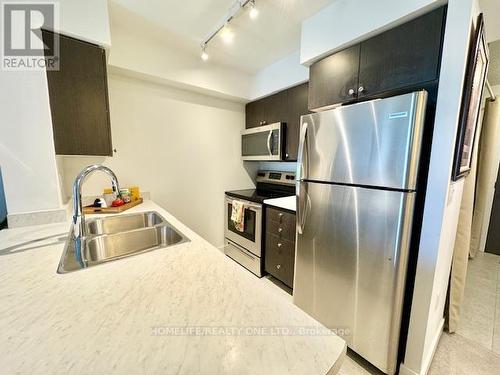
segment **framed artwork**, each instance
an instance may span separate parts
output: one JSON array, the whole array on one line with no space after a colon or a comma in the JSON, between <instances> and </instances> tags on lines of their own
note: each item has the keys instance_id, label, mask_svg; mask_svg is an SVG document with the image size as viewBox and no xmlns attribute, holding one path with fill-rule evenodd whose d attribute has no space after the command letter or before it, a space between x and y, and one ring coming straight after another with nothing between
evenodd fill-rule
<instances>
[{"instance_id":1,"label":"framed artwork","mask_svg":"<svg viewBox=\"0 0 500 375\"><path fill-rule=\"evenodd\" d=\"M484 33L484 20L482 12L479 16L473 36L469 53L460 115L459 122L452 176L452 180L456 180L467 175L471 168L473 149L480 111L481 100L486 78L487 71L489 63L489 54Z\"/></svg>"}]
</instances>

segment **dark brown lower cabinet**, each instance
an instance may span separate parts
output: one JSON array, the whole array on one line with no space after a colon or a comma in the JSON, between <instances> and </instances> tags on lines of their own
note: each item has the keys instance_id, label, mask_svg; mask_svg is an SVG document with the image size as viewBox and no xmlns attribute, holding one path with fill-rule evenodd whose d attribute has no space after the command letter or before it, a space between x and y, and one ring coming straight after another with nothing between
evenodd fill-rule
<instances>
[{"instance_id":1,"label":"dark brown lower cabinet","mask_svg":"<svg viewBox=\"0 0 500 375\"><path fill-rule=\"evenodd\" d=\"M108 96L108 91L105 50L98 46L59 34L60 51L59 70L47 71L47 75L55 148L56 154L67 155L85 155L112 156L112 148ZM43 31L44 39L50 36L51 32Z\"/></svg>"},{"instance_id":2,"label":"dark brown lower cabinet","mask_svg":"<svg viewBox=\"0 0 500 375\"><path fill-rule=\"evenodd\" d=\"M276 208L266 207L266 224L265 247L265 271L291 288L293 287L295 252L295 215L294 213Z\"/></svg>"}]
</instances>

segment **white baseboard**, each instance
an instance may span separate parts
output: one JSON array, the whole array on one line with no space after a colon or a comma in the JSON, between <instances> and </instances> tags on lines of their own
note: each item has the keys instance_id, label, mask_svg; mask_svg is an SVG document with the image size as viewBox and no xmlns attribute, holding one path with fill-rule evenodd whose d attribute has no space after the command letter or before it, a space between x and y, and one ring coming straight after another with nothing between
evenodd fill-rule
<instances>
[{"instance_id":1,"label":"white baseboard","mask_svg":"<svg viewBox=\"0 0 500 375\"><path fill-rule=\"evenodd\" d=\"M424 358L419 370L413 370L408 367L403 363L400 365L399 372L400 375L426 375L428 372L436 351L441 335L443 331L444 323L444 317L440 322L438 329L435 333L432 342L431 341L432 350L429 351L427 356Z\"/></svg>"},{"instance_id":2,"label":"white baseboard","mask_svg":"<svg viewBox=\"0 0 500 375\"><path fill-rule=\"evenodd\" d=\"M399 375L420 375L416 372L415 372L407 367L403 364L401 364L399 370Z\"/></svg>"}]
</instances>

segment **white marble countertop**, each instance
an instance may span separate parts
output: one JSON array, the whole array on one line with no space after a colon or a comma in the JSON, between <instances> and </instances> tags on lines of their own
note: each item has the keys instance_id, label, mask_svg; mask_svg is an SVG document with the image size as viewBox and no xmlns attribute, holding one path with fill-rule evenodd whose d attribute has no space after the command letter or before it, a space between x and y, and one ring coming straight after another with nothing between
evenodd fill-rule
<instances>
[{"instance_id":1,"label":"white marble countertop","mask_svg":"<svg viewBox=\"0 0 500 375\"><path fill-rule=\"evenodd\" d=\"M268 199L264 200L264 203L268 205L293 211L296 211L296 196L290 196L288 197L276 198Z\"/></svg>"},{"instance_id":2,"label":"white marble countertop","mask_svg":"<svg viewBox=\"0 0 500 375\"><path fill-rule=\"evenodd\" d=\"M237 264L150 200L124 213L156 210L192 241L186 243L119 260L68 274L57 274L56 270L62 253L69 223L27 227L0 231L0 354L1 372L7 374L65 374L69 373L128 374L313 374L337 373L347 349L344 340L336 336L325 334L325 328L292 303L290 296L265 279L259 279Z\"/></svg>"}]
</instances>

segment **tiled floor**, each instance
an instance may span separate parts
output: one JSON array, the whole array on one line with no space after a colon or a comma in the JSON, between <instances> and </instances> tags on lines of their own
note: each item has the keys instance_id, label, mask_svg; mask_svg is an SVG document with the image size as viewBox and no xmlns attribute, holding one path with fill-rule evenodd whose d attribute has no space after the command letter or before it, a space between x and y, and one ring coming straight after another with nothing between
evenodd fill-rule
<instances>
[{"instance_id":1,"label":"tiled floor","mask_svg":"<svg viewBox=\"0 0 500 375\"><path fill-rule=\"evenodd\" d=\"M441 338L428 375L500 375L500 256L485 253L481 253L474 259L469 261L463 308L459 331L454 334L443 333ZM340 375L357 375L380 374L368 366L354 354L349 352L340 371Z\"/></svg>"},{"instance_id":2,"label":"tiled floor","mask_svg":"<svg viewBox=\"0 0 500 375\"><path fill-rule=\"evenodd\" d=\"M500 355L479 345L475 342L464 337L457 333L453 334L443 333L430 368L428 375L496 375L500 374Z\"/></svg>"},{"instance_id":3,"label":"tiled floor","mask_svg":"<svg viewBox=\"0 0 500 375\"><path fill-rule=\"evenodd\" d=\"M491 350L500 354L500 256L487 253L480 253L476 258L469 260L464 297L459 325L457 332L462 336Z\"/></svg>"},{"instance_id":4,"label":"tiled floor","mask_svg":"<svg viewBox=\"0 0 500 375\"><path fill-rule=\"evenodd\" d=\"M479 345L475 342L464 337L457 333L453 334L443 333L430 368L427 375L496 375L500 374L500 355ZM367 366L354 355L349 352L339 372L340 375L379 375L381 373Z\"/></svg>"}]
</instances>

